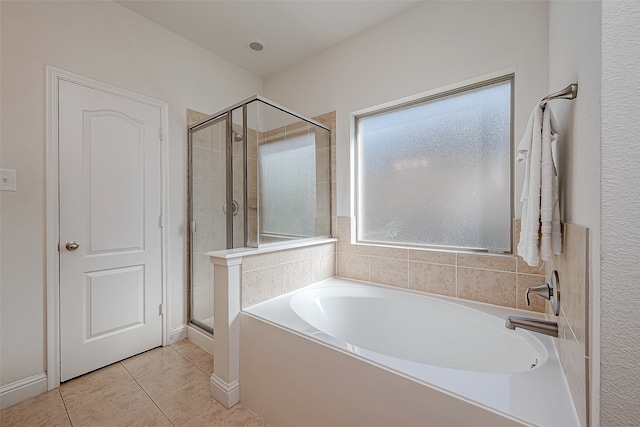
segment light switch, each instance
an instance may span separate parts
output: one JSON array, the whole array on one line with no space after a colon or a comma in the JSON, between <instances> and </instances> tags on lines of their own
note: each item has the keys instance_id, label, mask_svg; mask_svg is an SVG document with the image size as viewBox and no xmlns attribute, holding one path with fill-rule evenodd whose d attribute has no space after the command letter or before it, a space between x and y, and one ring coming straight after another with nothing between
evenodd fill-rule
<instances>
[{"instance_id":1,"label":"light switch","mask_svg":"<svg viewBox=\"0 0 640 427\"><path fill-rule=\"evenodd\" d=\"M17 191L17 175L15 170L0 169L0 191L13 191L13 192Z\"/></svg>"}]
</instances>

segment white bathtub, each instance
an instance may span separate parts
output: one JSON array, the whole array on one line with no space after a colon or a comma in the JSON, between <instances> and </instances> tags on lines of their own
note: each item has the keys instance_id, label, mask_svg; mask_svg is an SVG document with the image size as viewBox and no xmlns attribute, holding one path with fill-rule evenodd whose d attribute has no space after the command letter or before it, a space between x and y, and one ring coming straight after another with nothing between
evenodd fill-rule
<instances>
[{"instance_id":1,"label":"white bathtub","mask_svg":"<svg viewBox=\"0 0 640 427\"><path fill-rule=\"evenodd\" d=\"M241 400L275 427L298 426L456 426L501 426L524 425L570 427L579 425L551 338L522 330L511 331L504 327L505 317L518 311L489 305L421 294L367 283L332 278L289 294L246 308L241 317L240 382Z\"/></svg>"}]
</instances>

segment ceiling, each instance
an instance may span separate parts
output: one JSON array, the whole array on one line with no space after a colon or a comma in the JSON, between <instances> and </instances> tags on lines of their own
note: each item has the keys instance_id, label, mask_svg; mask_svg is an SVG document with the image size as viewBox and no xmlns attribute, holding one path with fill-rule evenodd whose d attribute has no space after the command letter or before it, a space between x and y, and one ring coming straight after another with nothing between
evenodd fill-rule
<instances>
[{"instance_id":1,"label":"ceiling","mask_svg":"<svg viewBox=\"0 0 640 427\"><path fill-rule=\"evenodd\" d=\"M197 1L183 0L115 0L120 4L217 55L260 77L264 78L318 53L417 4L420 0L277 0L201 0ZM247 46L251 40L258 40L266 46L261 52L253 51Z\"/></svg>"}]
</instances>

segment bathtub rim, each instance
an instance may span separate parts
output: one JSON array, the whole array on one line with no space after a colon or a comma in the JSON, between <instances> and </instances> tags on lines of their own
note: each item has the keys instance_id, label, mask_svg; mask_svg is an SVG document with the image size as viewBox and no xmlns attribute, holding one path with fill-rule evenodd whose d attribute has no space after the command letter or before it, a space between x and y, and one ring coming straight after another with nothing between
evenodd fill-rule
<instances>
[{"instance_id":1,"label":"bathtub rim","mask_svg":"<svg viewBox=\"0 0 640 427\"><path fill-rule=\"evenodd\" d=\"M467 371L441 367L433 367L436 371L457 372L464 376L473 377L477 381L484 382L486 386L490 386L493 380L511 381L515 379L532 378L539 382L547 382L553 386L552 390L539 390L541 394L551 394L550 399L554 400L556 408L559 402L564 402L561 424L549 423L536 424L536 415L541 413L539 405L531 405L530 411L523 413L515 413L503 408L488 403L477 396L472 396L421 376L413 375L387 363L389 359L397 359L389 355L385 362L369 357L380 354L373 351L366 351L362 354L355 353L345 346L341 342L310 325L296 315L290 305L291 298L301 290L318 287L341 285L368 286L431 297L468 307L501 318L514 314L542 319L546 319L545 314L440 295L426 293L409 289L363 281L341 278L336 276L311 284L296 290L242 309L242 314L246 315L288 332L309 340L405 378L470 403L504 415L527 425L562 426L579 426L577 415L559 359L556 342L550 337L522 330L514 333L528 335L544 347L547 354L545 363L528 371L513 373L494 373ZM263 308L275 303L280 306L275 309L280 310L276 320L265 314ZM536 377L544 377L543 381Z\"/></svg>"},{"instance_id":2,"label":"bathtub rim","mask_svg":"<svg viewBox=\"0 0 640 427\"><path fill-rule=\"evenodd\" d=\"M426 364L451 369L483 373L511 374L520 373L527 373L539 368L545 364L549 357L549 350L537 336L529 331L519 329L512 331L503 328L503 317L487 312L494 307L481 307L461 304L459 300L448 297L439 298L435 295L417 292L397 292L405 290L386 286L371 286L361 287L351 283L322 284L318 282L312 286L307 286L291 293L289 300L291 307L298 317L317 330L333 338L339 342L344 341L307 320L299 311L304 305L309 303L309 299L325 289L335 289L346 296L351 297L377 298L376 294L371 294L370 288L379 289L383 294L383 299L388 298L393 301L402 300L409 294L425 300L433 300L445 307L453 306L455 310L470 315L472 320L476 320L488 328L522 338L535 354L536 360L536 365L525 370L508 371L488 369L480 370L415 361L419 364ZM347 342L347 346L356 347L377 354L385 355L397 359L402 358ZM340 295L326 295L330 298ZM306 296L307 292L311 296Z\"/></svg>"}]
</instances>

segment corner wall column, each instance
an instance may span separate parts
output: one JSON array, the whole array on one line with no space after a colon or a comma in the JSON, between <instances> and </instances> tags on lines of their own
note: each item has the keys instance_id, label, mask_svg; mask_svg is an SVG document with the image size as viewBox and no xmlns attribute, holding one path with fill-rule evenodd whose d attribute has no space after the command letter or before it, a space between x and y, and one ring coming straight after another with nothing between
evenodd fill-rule
<instances>
[{"instance_id":1,"label":"corner wall column","mask_svg":"<svg viewBox=\"0 0 640 427\"><path fill-rule=\"evenodd\" d=\"M212 397L226 408L230 408L240 401L239 366L240 310L241 269L242 257L227 258L210 254L210 260L214 267L214 370L210 380L210 390Z\"/></svg>"}]
</instances>

